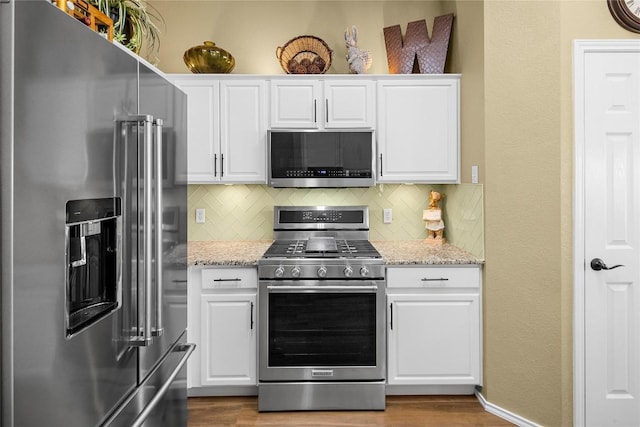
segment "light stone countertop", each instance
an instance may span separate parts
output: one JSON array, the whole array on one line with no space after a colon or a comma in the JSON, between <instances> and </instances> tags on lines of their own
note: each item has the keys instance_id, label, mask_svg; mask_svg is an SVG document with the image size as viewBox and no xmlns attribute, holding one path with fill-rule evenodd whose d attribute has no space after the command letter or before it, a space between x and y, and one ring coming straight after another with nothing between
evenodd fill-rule
<instances>
[{"instance_id":1,"label":"light stone countertop","mask_svg":"<svg viewBox=\"0 0 640 427\"><path fill-rule=\"evenodd\" d=\"M273 242L270 240L214 240L212 241L190 241L188 244L188 266L196 265L241 266L250 266L257 265L258 261Z\"/></svg>"},{"instance_id":2,"label":"light stone countertop","mask_svg":"<svg viewBox=\"0 0 640 427\"><path fill-rule=\"evenodd\" d=\"M384 260L386 265L407 265L418 264L439 265L484 264L484 260L479 258L468 252L456 246L446 243L442 245L432 245L424 242L424 240L377 240L371 242L380 253Z\"/></svg>"},{"instance_id":3,"label":"light stone countertop","mask_svg":"<svg viewBox=\"0 0 640 427\"><path fill-rule=\"evenodd\" d=\"M421 240L401 240L395 241L381 240L371 242L381 254L387 265L402 265L421 264L440 265L463 264L483 264L484 260L480 259L469 253L453 245L447 244L439 246L430 245ZM258 261L271 244L272 240L218 240L216 241L189 241L188 246L188 265L250 266L257 265Z\"/></svg>"}]
</instances>

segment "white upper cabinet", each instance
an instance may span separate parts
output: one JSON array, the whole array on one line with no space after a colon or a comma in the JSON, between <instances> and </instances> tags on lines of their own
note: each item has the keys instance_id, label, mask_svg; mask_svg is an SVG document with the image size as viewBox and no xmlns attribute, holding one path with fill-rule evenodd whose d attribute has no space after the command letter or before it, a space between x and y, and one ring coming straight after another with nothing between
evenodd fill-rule
<instances>
[{"instance_id":1,"label":"white upper cabinet","mask_svg":"<svg viewBox=\"0 0 640 427\"><path fill-rule=\"evenodd\" d=\"M267 86L265 80L242 80L238 81L226 80L220 82L220 128L221 162L220 181L228 183L232 182L245 183L266 183L266 142L267 120Z\"/></svg>"},{"instance_id":2,"label":"white upper cabinet","mask_svg":"<svg viewBox=\"0 0 640 427\"><path fill-rule=\"evenodd\" d=\"M267 83L265 79L227 78L222 79L199 75L174 75L168 77L188 95L188 119L187 130L188 152L188 183L266 183L266 150L267 112Z\"/></svg>"},{"instance_id":3,"label":"white upper cabinet","mask_svg":"<svg viewBox=\"0 0 640 427\"><path fill-rule=\"evenodd\" d=\"M401 78L380 78L377 83L377 118L378 168L377 181L381 183L390 182L417 183L459 183L459 75L409 75Z\"/></svg>"},{"instance_id":4,"label":"white upper cabinet","mask_svg":"<svg viewBox=\"0 0 640 427\"><path fill-rule=\"evenodd\" d=\"M460 76L452 74L370 75L335 75L253 76L181 74L168 77L188 94L188 183L244 183L265 184L267 163L267 129L298 129L321 130L344 129L374 129L377 143L377 183L460 183L459 103L460 93Z\"/></svg>"},{"instance_id":5,"label":"white upper cabinet","mask_svg":"<svg viewBox=\"0 0 640 427\"><path fill-rule=\"evenodd\" d=\"M220 154L219 119L219 85L213 80L185 80L176 78L171 80L187 94L187 156L188 169L187 178L188 182L212 182L218 178L217 167L217 160Z\"/></svg>"},{"instance_id":6,"label":"white upper cabinet","mask_svg":"<svg viewBox=\"0 0 640 427\"><path fill-rule=\"evenodd\" d=\"M375 128L375 85L374 80L357 78L353 76L343 78L323 79L318 77L310 78L298 76L283 78L275 78L271 80L271 89L270 128L279 128L326 129L351 128Z\"/></svg>"}]
</instances>

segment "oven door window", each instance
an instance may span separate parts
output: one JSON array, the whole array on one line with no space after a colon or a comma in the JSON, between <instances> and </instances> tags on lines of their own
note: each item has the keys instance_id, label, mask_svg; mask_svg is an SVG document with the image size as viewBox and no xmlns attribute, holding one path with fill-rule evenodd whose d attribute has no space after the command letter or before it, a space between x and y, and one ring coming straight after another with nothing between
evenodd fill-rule
<instances>
[{"instance_id":1,"label":"oven door window","mask_svg":"<svg viewBox=\"0 0 640 427\"><path fill-rule=\"evenodd\" d=\"M376 366L376 293L270 293L269 298L269 349L268 354L270 367L337 366Z\"/></svg>"}]
</instances>

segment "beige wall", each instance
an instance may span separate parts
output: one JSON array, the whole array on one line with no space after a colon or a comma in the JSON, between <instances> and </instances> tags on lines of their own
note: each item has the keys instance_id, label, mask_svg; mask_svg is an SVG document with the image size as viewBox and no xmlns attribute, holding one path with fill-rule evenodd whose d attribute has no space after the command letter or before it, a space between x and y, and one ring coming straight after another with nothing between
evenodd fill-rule
<instances>
[{"instance_id":1,"label":"beige wall","mask_svg":"<svg viewBox=\"0 0 640 427\"><path fill-rule=\"evenodd\" d=\"M166 72L187 72L180 56L185 49L209 38L233 53L239 61L234 73L269 74L282 72L275 58L275 48L296 35L308 33L323 37L335 50L333 73L347 73L344 57L343 30L354 23L360 30L360 46L374 53L373 73L387 73L382 27L399 24L405 29L408 21L427 19L430 28L434 16L454 12L456 17L447 72L462 73L462 182L469 182L470 166L478 163L485 194L484 391L487 401L545 426L568 426L572 424L572 162L573 158L572 55L571 43L574 38L638 38L618 27L609 14L605 0L338 1L157 1L153 1L168 24L159 55L159 67Z\"/></svg>"},{"instance_id":2,"label":"beige wall","mask_svg":"<svg viewBox=\"0 0 640 427\"><path fill-rule=\"evenodd\" d=\"M563 416L562 395L561 337L560 224L560 101L560 19L559 2L520 2L486 1L485 6L485 96L486 225L485 316L485 397L491 402L543 425L560 425Z\"/></svg>"},{"instance_id":3,"label":"beige wall","mask_svg":"<svg viewBox=\"0 0 640 427\"><path fill-rule=\"evenodd\" d=\"M543 425L561 426L572 425L572 243L573 118L572 89L572 40L578 38L635 38L639 36L620 29L611 17L604 1L485 1L485 153L486 168L485 193L486 272L485 317L485 396L489 401Z\"/></svg>"},{"instance_id":4,"label":"beige wall","mask_svg":"<svg viewBox=\"0 0 640 427\"><path fill-rule=\"evenodd\" d=\"M427 19L430 28L434 17L443 14L443 3L439 1L218 1L185 0L174 1L155 0L150 2L162 15L166 23L166 28L162 38L158 65L163 71L171 73L189 73L182 59L185 50L206 40L210 40L231 53L236 58L236 66L232 73L243 74L284 74L275 55L276 48L296 36L310 34L322 38L334 52L333 62L329 73L348 73L344 35L345 28L356 25L358 29L358 47L372 51L374 60L370 73L387 73L386 53L384 45L383 27L399 24L406 30L406 23L414 20Z\"/></svg>"}]
</instances>

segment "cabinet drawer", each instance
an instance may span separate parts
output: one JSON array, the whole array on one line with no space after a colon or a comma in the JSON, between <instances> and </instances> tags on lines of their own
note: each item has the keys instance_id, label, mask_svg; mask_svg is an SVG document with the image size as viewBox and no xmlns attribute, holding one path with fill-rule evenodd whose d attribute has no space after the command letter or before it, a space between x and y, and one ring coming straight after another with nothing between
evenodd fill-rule
<instances>
[{"instance_id":1,"label":"cabinet drawer","mask_svg":"<svg viewBox=\"0 0 640 427\"><path fill-rule=\"evenodd\" d=\"M387 288L458 288L462 287L467 288L480 286L480 267L391 267L387 268Z\"/></svg>"},{"instance_id":2,"label":"cabinet drawer","mask_svg":"<svg viewBox=\"0 0 640 427\"><path fill-rule=\"evenodd\" d=\"M245 268L232 267L228 268L218 268L202 269L202 289L223 289L246 288L257 288L258 277L257 276L257 268Z\"/></svg>"}]
</instances>

